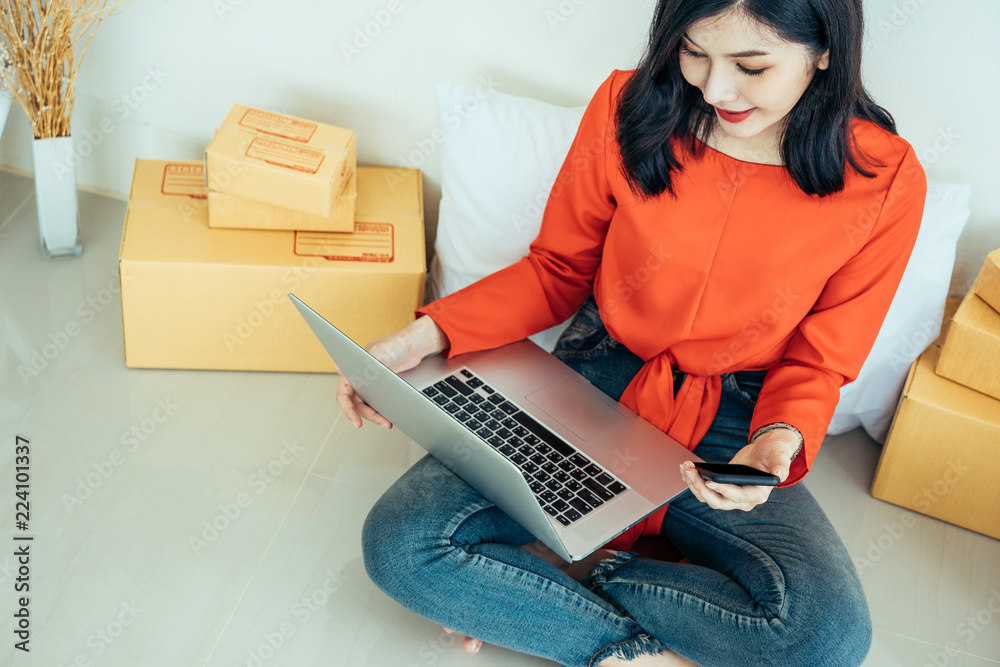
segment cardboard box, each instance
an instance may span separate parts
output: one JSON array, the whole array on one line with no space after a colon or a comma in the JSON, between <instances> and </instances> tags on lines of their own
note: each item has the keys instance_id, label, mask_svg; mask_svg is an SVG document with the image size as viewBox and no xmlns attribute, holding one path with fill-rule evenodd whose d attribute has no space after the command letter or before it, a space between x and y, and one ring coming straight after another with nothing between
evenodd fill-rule
<instances>
[{"instance_id":1,"label":"cardboard box","mask_svg":"<svg viewBox=\"0 0 1000 667\"><path fill-rule=\"evenodd\" d=\"M1000 249L996 249L987 255L984 266L978 275L973 287L973 291L996 311L1000 311Z\"/></svg>"},{"instance_id":2,"label":"cardboard box","mask_svg":"<svg viewBox=\"0 0 1000 667\"><path fill-rule=\"evenodd\" d=\"M321 218L331 218L337 200L347 185L356 167L356 135L349 130L239 105L234 105L206 149L206 185L209 190L283 208ZM339 216L330 223L338 228L323 231L350 231L352 227Z\"/></svg>"},{"instance_id":3,"label":"cardboard box","mask_svg":"<svg viewBox=\"0 0 1000 667\"><path fill-rule=\"evenodd\" d=\"M939 376L933 371L941 348L932 344L911 367L895 417L879 463L871 493L875 497L993 537L1000 537L1000 470L1000 401Z\"/></svg>"},{"instance_id":4,"label":"cardboard box","mask_svg":"<svg viewBox=\"0 0 1000 667\"><path fill-rule=\"evenodd\" d=\"M209 226L214 229L249 229L315 231L321 232L352 231L356 217L357 185L356 173L352 173L343 191L336 200L328 217L314 215L224 193L208 190Z\"/></svg>"},{"instance_id":5,"label":"cardboard box","mask_svg":"<svg viewBox=\"0 0 1000 667\"><path fill-rule=\"evenodd\" d=\"M935 371L939 375L1000 400L1000 314L974 292L970 290L955 314L946 335Z\"/></svg>"},{"instance_id":6,"label":"cardboard box","mask_svg":"<svg viewBox=\"0 0 1000 667\"><path fill-rule=\"evenodd\" d=\"M363 344L400 328L413 321L413 312L422 302L425 276L422 183L419 170L364 168L358 170L358 208L355 232L341 233L209 229L202 163L137 160L120 249L125 364L134 368L163 368L332 372L332 361L285 294L292 292Z\"/></svg>"}]
</instances>

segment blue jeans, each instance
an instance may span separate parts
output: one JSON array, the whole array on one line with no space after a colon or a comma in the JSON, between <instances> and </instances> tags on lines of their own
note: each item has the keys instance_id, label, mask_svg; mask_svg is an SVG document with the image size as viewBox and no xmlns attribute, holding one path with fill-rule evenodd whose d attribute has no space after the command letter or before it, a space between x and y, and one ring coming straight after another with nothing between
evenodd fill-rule
<instances>
[{"instance_id":1,"label":"blue jeans","mask_svg":"<svg viewBox=\"0 0 1000 667\"><path fill-rule=\"evenodd\" d=\"M856 666L862 664L871 644L871 623L866 599L850 557L822 510L802 484L773 490L768 501L749 512L713 510L686 491L669 506L660 532L685 556L687 563L662 562L625 552L603 562L584 584L520 546L536 541L532 535L429 455L409 469L372 508L363 530L364 561L369 576L378 587L408 609L436 623L490 643L574 667L594 666L610 655L626 658L667 648L703 666L772 665L784 667ZM585 307L559 342L555 354L617 399L643 362L607 334L594 308ZM728 461L746 444L753 408L766 371L743 371L722 376L723 393L717 416L695 452L705 460Z\"/></svg>"}]
</instances>

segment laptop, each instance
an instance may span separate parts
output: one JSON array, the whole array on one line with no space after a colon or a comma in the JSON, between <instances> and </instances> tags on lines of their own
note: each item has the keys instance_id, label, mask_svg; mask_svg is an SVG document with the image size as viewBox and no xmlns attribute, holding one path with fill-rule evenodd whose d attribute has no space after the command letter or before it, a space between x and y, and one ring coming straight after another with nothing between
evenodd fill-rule
<instances>
[{"instance_id":1,"label":"laptop","mask_svg":"<svg viewBox=\"0 0 1000 667\"><path fill-rule=\"evenodd\" d=\"M495 349L462 354L447 360L443 354L430 355L414 368L397 375L295 296L288 295L340 370L363 399L426 450L568 562L580 560L688 489L677 471L683 460L701 461L686 448L589 383L585 378L527 339Z\"/></svg>"}]
</instances>

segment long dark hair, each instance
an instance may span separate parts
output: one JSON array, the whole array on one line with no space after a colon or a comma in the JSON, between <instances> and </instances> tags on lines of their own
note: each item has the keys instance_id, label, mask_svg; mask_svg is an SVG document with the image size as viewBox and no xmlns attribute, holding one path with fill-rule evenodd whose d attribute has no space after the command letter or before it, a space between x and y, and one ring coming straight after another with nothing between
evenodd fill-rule
<instances>
[{"instance_id":1,"label":"long dark hair","mask_svg":"<svg viewBox=\"0 0 1000 667\"><path fill-rule=\"evenodd\" d=\"M672 139L696 157L702 155L704 144L716 122L713 109L705 103L700 90L683 79L678 58L682 36L693 23L719 14L739 4L739 10L787 41L805 45L814 59L829 48L829 68L818 69L797 104L790 110L780 142L780 154L784 165L803 193L822 197L843 190L846 166L867 177L875 176L861 164L882 167L861 153L854 141L852 128L853 118L867 119L895 135L897 129L890 113L875 103L862 84L860 66L863 22L861 0L659 0L651 28L648 49L632 77L621 90L616 117L617 135L621 151L623 172L635 194L644 198L659 195L665 190L675 195L671 175L683 168L671 145Z\"/></svg>"}]
</instances>

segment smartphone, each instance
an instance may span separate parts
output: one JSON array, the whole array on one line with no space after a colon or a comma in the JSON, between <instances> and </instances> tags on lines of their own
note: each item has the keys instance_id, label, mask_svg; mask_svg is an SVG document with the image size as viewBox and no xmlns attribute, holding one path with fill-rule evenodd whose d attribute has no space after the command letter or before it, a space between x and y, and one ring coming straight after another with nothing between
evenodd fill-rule
<instances>
[{"instance_id":1,"label":"smartphone","mask_svg":"<svg viewBox=\"0 0 1000 667\"><path fill-rule=\"evenodd\" d=\"M693 464L703 479L723 484L769 486L777 486L780 482L779 477L752 467L738 464L718 463L703 463L699 462Z\"/></svg>"}]
</instances>

